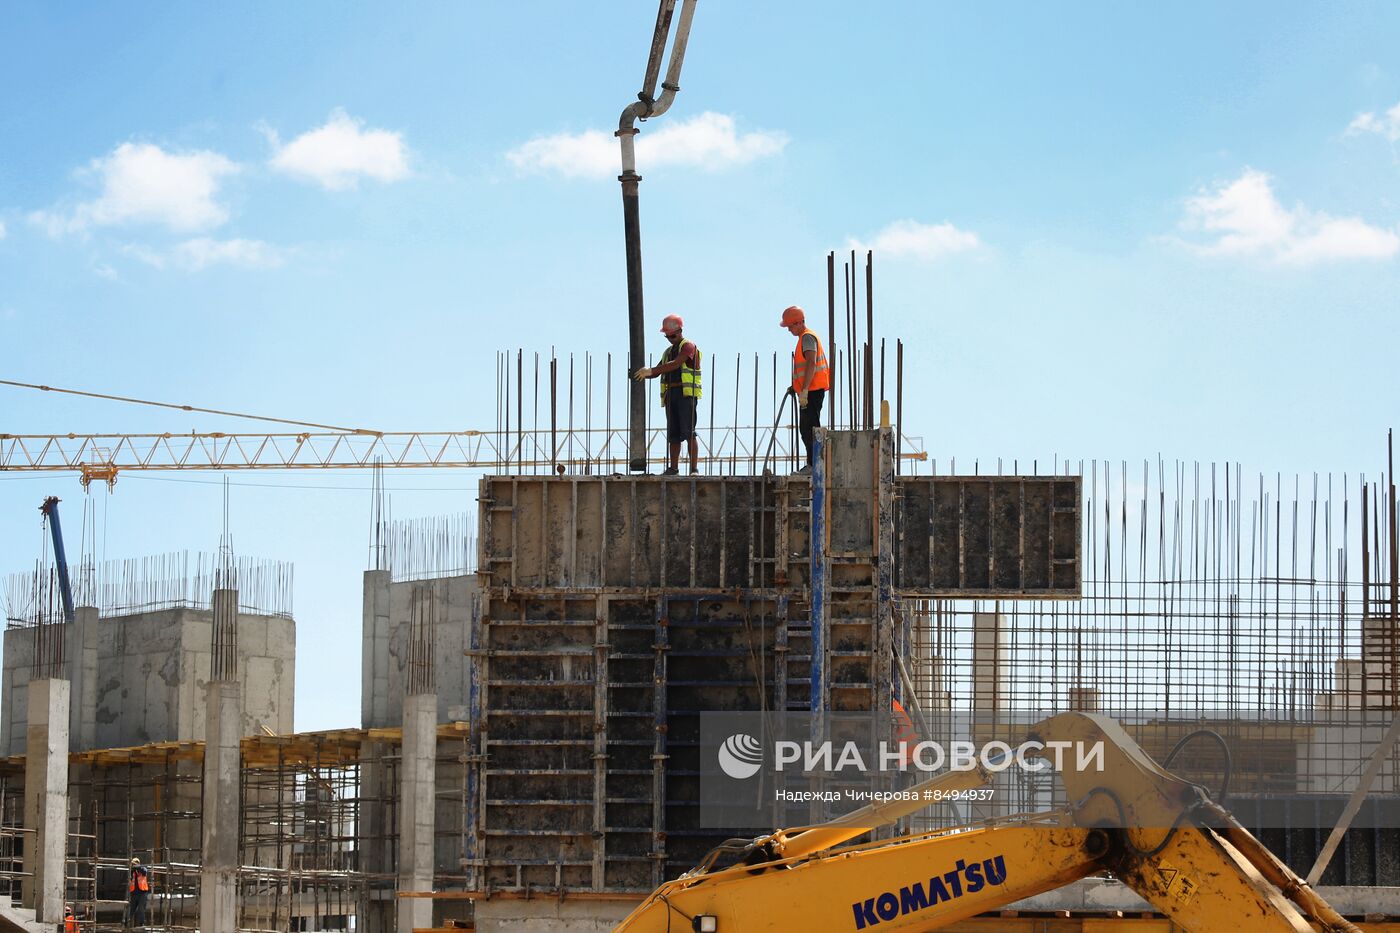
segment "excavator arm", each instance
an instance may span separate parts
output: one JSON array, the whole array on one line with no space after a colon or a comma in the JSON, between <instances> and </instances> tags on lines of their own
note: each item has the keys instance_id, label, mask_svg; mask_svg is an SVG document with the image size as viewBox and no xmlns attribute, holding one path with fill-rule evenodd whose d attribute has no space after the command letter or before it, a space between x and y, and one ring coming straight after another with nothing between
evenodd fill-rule
<instances>
[{"instance_id":1,"label":"excavator arm","mask_svg":"<svg viewBox=\"0 0 1400 933\"><path fill-rule=\"evenodd\" d=\"M714 871L714 858L655 891L616 929L621 933L658 933L689 930L734 933L789 930L902 932L934 930L1098 873L1110 872L1185 930L1207 933L1357 931L1199 788L1160 768L1112 719L1071 712L1046 720L1032 729L1029 738L1047 748L1051 742L1102 743L1103 753L1096 767L1078 767L1066 756L1058 772L1072 804L1064 809L967 828L854 845L842 844L923 808L920 802L899 800L873 805L820 826L776 832L737 848L738 864ZM985 784L991 777L986 771L946 772L912 788L911 798L926 799L923 791Z\"/></svg>"}]
</instances>

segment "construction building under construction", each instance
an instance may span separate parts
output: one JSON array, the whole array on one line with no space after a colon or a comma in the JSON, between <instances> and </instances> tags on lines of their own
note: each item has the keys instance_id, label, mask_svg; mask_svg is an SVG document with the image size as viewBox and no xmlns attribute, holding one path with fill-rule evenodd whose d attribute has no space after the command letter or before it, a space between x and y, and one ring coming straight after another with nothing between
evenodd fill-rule
<instances>
[{"instance_id":1,"label":"construction building under construction","mask_svg":"<svg viewBox=\"0 0 1400 933\"><path fill-rule=\"evenodd\" d=\"M1391 501L1374 486L1246 489L1236 467L1148 464L1136 478L1121 464L1055 464L1043 475L897 473L892 430L830 431L822 467L808 477L716 475L669 479L545 472L484 477L477 521L382 522L364 588L361 728L299 735L291 730L292 626L287 598L265 580L287 575L278 565L247 565L223 586L203 571L175 576L210 585L204 601L166 596L143 609L80 607L78 623L11 622L5 649L6 760L0 775L0 866L17 902L34 905L48 883L96 929L120 924L128 857L140 856L154 872L153 925L210 930L210 875L228 879L228 929L410 929L473 921L479 928L606 929L644 892L695 863L723 835L697 822L698 715L703 709L876 710L901 696L923 711L999 712L1006 723L1072 707L1133 715L1144 745L1159 755L1206 719L1238 746L1262 749L1235 769L1230 807L1299 872L1310 870L1395 707ZM1321 878L1334 905L1355 916L1400 914L1400 831L1390 819L1397 792L1393 750ZM1024 905L1026 917L1065 910L1100 919L1142 908L1119 886L1105 882ZM60 787L34 766L42 732L66 734L67 770ZM207 807L212 741L237 787L217 816ZM167 634L149 643L166 661L121 656L122 631L134 625ZM36 859L59 836L62 884L36 871ZM47 721L35 698L71 695L71 716ZM1184 764L1206 775L1220 766L1207 752ZM232 721L213 712L234 697L242 710ZM211 866L211 835L233 857ZM1362 568L1350 562L1360 534Z\"/></svg>"},{"instance_id":2,"label":"construction building under construction","mask_svg":"<svg viewBox=\"0 0 1400 933\"><path fill-rule=\"evenodd\" d=\"M299 436L294 449L227 436L206 465L171 441L3 438L0 468L70 470L109 481L121 469L375 467L369 562L363 578L360 727L296 733L292 685L296 652L290 565L214 553L79 566L71 621L59 606L47 568L12 579L5 641L0 773L0 928L49 929L70 903L84 932L121 926L131 857L152 871L151 926L171 930L607 930L657 884L690 868L726 836L762 827L709 827L700 818L700 715L707 711L886 712L898 700L926 731L958 727L1001 736L1061 710L1103 711L1122 722L1152 755L1213 789L1225 779L1229 808L1299 875L1312 873L1331 904L1369 929L1400 928L1400 788L1392 724L1397 707L1396 503L1392 477L1246 475L1238 464L1050 459L1031 462L939 462L903 424L902 347L896 343L887 392L884 342L856 337L854 261L847 269L846 341L834 341L830 424L811 475L789 475L801 448L781 406L778 360L735 359L732 391L713 356L701 422L702 473L684 478L621 473L634 450L612 426L612 362L498 355L497 429L469 436ZM1169 929L1147 904L1116 881L1091 878L957 929ZM392 521L381 486L393 465L456 467L481 471L476 514ZM915 825L956 826L1050 804L1043 788L1007 782L993 804L929 809ZM1176 744L1206 725L1230 748Z\"/></svg>"}]
</instances>

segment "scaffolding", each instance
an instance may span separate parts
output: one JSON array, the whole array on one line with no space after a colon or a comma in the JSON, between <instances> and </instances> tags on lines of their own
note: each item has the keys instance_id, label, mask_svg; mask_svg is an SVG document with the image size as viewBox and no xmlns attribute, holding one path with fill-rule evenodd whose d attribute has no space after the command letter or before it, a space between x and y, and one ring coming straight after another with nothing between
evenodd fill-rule
<instances>
[{"instance_id":1,"label":"scaffolding","mask_svg":"<svg viewBox=\"0 0 1400 933\"><path fill-rule=\"evenodd\" d=\"M354 730L248 737L242 743L239 893L241 931L351 930L355 919L377 911L392 913L398 876L398 802L400 737L398 729ZM186 742L84 752L72 756L66 896L84 933L114 933L124 927L131 857L140 858L150 873L149 930L183 933L199 928L203 743ZM468 730L446 723L438 729L436 862L439 885L460 887L466 882L467 830ZM0 896L19 900L22 879L23 773L10 758L0 762ZM454 908L465 917L469 906Z\"/></svg>"},{"instance_id":2,"label":"scaffolding","mask_svg":"<svg viewBox=\"0 0 1400 933\"><path fill-rule=\"evenodd\" d=\"M21 769L0 762L0 900L6 897L19 900L24 879L32 876L24 869L23 852L25 835L34 832L23 828L23 773Z\"/></svg>"}]
</instances>

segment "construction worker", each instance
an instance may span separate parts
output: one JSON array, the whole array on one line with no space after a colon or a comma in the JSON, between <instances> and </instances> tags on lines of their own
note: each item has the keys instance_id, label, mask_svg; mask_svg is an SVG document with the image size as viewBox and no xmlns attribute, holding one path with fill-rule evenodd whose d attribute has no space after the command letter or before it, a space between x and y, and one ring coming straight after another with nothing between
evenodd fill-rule
<instances>
[{"instance_id":1,"label":"construction worker","mask_svg":"<svg viewBox=\"0 0 1400 933\"><path fill-rule=\"evenodd\" d=\"M907 766L913 759L915 746L920 742L919 734L908 714L898 699L892 699L892 720L895 743L899 751L899 758L902 768Z\"/></svg>"},{"instance_id":2,"label":"construction worker","mask_svg":"<svg viewBox=\"0 0 1400 933\"><path fill-rule=\"evenodd\" d=\"M695 343L683 336L683 319L672 313L663 319L661 330L670 343L656 368L641 367L634 374L634 379L640 380L661 376L661 402L666 412L669 465L662 475L677 475L681 442L687 442L691 474L698 473L698 445L696 429L698 403L702 393L701 353Z\"/></svg>"},{"instance_id":3,"label":"construction worker","mask_svg":"<svg viewBox=\"0 0 1400 933\"><path fill-rule=\"evenodd\" d=\"M791 390L796 396L799 408L799 430L806 453L807 464L797 471L803 473L810 472L813 458L812 451L814 429L819 426L822 407L830 382L829 367L820 338L806 326L803 308L793 305L783 311L780 324L798 339L793 354L792 379Z\"/></svg>"},{"instance_id":4,"label":"construction worker","mask_svg":"<svg viewBox=\"0 0 1400 933\"><path fill-rule=\"evenodd\" d=\"M133 857L130 861L131 868L129 878L128 895L129 901L127 919L127 926L147 926L146 907L150 889L149 871L141 863L139 858Z\"/></svg>"},{"instance_id":5,"label":"construction worker","mask_svg":"<svg viewBox=\"0 0 1400 933\"><path fill-rule=\"evenodd\" d=\"M66 904L64 911L64 933L79 933L79 926L71 904Z\"/></svg>"}]
</instances>

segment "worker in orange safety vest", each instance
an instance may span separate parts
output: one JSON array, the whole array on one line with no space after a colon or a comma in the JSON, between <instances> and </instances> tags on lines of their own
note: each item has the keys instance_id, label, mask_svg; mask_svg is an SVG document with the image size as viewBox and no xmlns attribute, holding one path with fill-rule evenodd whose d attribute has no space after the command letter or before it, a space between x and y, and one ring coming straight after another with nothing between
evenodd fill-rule
<instances>
[{"instance_id":1,"label":"worker in orange safety vest","mask_svg":"<svg viewBox=\"0 0 1400 933\"><path fill-rule=\"evenodd\" d=\"M794 305L787 308L782 313L780 324L798 339L793 354L791 390L797 399L799 410L799 430L806 453L807 464L798 470L799 474L809 472L812 465L812 447L815 428L820 426L821 411L830 383L829 367L822 344L816 333L807 328L803 308Z\"/></svg>"},{"instance_id":2,"label":"worker in orange safety vest","mask_svg":"<svg viewBox=\"0 0 1400 933\"><path fill-rule=\"evenodd\" d=\"M64 933L79 933L79 925L74 913L72 904L65 905L64 920Z\"/></svg>"},{"instance_id":3,"label":"worker in orange safety vest","mask_svg":"<svg viewBox=\"0 0 1400 933\"><path fill-rule=\"evenodd\" d=\"M146 907L150 889L149 873L146 867L142 865L139 858L132 857L128 888L129 908L127 915L127 926L145 926L147 922Z\"/></svg>"},{"instance_id":4,"label":"worker in orange safety vest","mask_svg":"<svg viewBox=\"0 0 1400 933\"><path fill-rule=\"evenodd\" d=\"M913 759L914 749L920 740L918 731L913 722L898 699L892 699L894 737L896 746L898 747L901 764L906 767Z\"/></svg>"}]
</instances>

